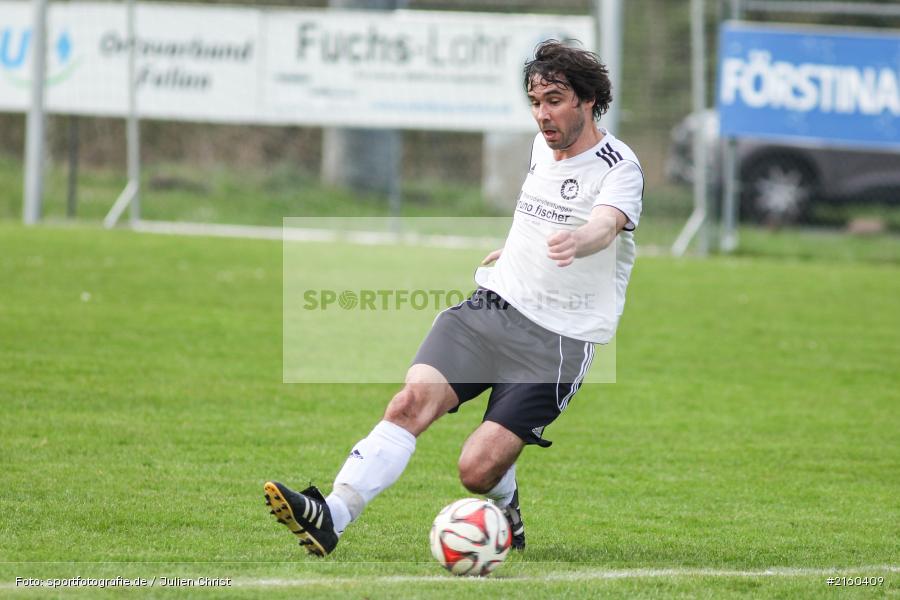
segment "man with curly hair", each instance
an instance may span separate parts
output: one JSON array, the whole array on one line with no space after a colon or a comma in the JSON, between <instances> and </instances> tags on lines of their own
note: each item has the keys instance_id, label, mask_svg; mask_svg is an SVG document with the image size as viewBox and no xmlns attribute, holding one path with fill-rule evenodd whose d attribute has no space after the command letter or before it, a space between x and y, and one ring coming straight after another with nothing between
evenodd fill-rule
<instances>
[{"instance_id":1,"label":"man with curly hair","mask_svg":"<svg viewBox=\"0 0 900 600\"><path fill-rule=\"evenodd\" d=\"M308 551L321 557L333 551L342 532L374 497L398 480L414 451L418 437L436 420L490 389L484 420L464 442L458 464L460 480L468 491L486 496L504 511L509 521L515 549L526 546L514 465L525 445L550 446L543 431L562 413L579 388L593 360L594 345L610 342L624 308L625 292L635 257L634 231L640 219L644 181L639 162L630 148L597 124L613 99L607 69L593 53L550 39L537 47L534 59L524 65L524 85L539 132L533 142L528 173L517 201L513 222L504 246L486 256L474 279L479 286L470 299L439 314L406 373L405 386L389 401L382 421L352 449L327 498L312 486L298 493L275 481L265 483L266 499L278 521L288 526Z\"/></svg>"}]
</instances>

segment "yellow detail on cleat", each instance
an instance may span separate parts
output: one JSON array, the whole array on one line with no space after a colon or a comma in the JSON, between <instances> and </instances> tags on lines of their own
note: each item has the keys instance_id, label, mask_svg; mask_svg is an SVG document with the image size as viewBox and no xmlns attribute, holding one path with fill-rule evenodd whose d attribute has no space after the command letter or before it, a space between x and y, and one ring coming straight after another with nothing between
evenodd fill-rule
<instances>
[{"instance_id":1,"label":"yellow detail on cleat","mask_svg":"<svg viewBox=\"0 0 900 600\"><path fill-rule=\"evenodd\" d=\"M274 506L269 501L270 495L277 500L281 501L280 492L275 484L271 482L267 482L264 486L266 493L266 504L274 508L269 513L275 516L278 522L288 527L300 540L301 545L307 549L308 553L321 557L326 555L324 549L319 542L304 529L295 519L290 506L287 502L281 502L280 506Z\"/></svg>"}]
</instances>

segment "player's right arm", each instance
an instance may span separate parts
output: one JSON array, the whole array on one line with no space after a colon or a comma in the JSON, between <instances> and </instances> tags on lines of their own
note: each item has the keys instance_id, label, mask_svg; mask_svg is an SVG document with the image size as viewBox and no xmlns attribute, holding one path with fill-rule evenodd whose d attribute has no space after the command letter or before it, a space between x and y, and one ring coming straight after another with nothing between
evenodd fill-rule
<instances>
[{"instance_id":1,"label":"player's right arm","mask_svg":"<svg viewBox=\"0 0 900 600\"><path fill-rule=\"evenodd\" d=\"M503 249L501 248L491 252L482 260L481 265L488 265L494 262L501 256Z\"/></svg>"}]
</instances>

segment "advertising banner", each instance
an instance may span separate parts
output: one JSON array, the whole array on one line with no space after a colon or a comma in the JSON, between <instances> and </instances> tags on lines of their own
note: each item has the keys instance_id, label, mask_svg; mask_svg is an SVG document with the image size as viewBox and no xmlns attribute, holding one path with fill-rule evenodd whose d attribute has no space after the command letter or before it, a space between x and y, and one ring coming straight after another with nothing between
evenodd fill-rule
<instances>
[{"instance_id":1,"label":"advertising banner","mask_svg":"<svg viewBox=\"0 0 900 600\"><path fill-rule=\"evenodd\" d=\"M522 67L538 42L551 37L577 39L590 49L595 44L591 18L422 11L345 11L264 9L176 4L137 4L135 22L136 40L128 40L125 5L109 3L71 2L48 5L46 104L50 112L124 117L127 105L127 63L132 43L136 51L136 87L141 118L245 123L322 125L484 131L533 131L533 125L522 86ZM30 96L32 43L32 11L28 2L0 1L0 111L27 111Z\"/></svg>"},{"instance_id":2,"label":"advertising banner","mask_svg":"<svg viewBox=\"0 0 900 600\"><path fill-rule=\"evenodd\" d=\"M259 63L258 51L259 12L249 9L145 4L136 6L136 84L139 115L146 118L212 121L252 121L256 115ZM49 6L47 36L46 106L50 112L114 116L124 116L127 106L127 64L131 41L127 38L126 11L124 4L98 3L54 3ZM6 3L0 5L0 109L25 111L30 99L32 40L29 3Z\"/></svg>"},{"instance_id":3,"label":"advertising banner","mask_svg":"<svg viewBox=\"0 0 900 600\"><path fill-rule=\"evenodd\" d=\"M833 29L746 25L727 23L720 30L718 105L722 135L764 138L790 138L852 146L880 148L900 148L900 34L856 31L837 32Z\"/></svg>"},{"instance_id":4,"label":"advertising banner","mask_svg":"<svg viewBox=\"0 0 900 600\"><path fill-rule=\"evenodd\" d=\"M264 93L266 113L287 120L346 125L473 130L534 130L522 82L522 67L540 41L551 37L580 39L588 48L593 46L592 24L590 18L399 11L389 14L374 12L269 13L266 17L269 45L266 52Z\"/></svg>"}]
</instances>

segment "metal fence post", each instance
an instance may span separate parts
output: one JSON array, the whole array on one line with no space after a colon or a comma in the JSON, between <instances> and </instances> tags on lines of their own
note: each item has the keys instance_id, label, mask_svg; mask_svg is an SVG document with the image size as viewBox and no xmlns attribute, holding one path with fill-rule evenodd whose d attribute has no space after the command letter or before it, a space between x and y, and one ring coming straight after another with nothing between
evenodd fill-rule
<instances>
[{"instance_id":1,"label":"metal fence post","mask_svg":"<svg viewBox=\"0 0 900 600\"><path fill-rule=\"evenodd\" d=\"M32 64L31 100L28 112L26 130L26 165L23 204L23 222L28 225L36 224L41 218L42 212L43 180L43 166L45 139L44 83L45 77L46 42L46 17L47 7L46 0L33 0Z\"/></svg>"},{"instance_id":2,"label":"metal fence post","mask_svg":"<svg viewBox=\"0 0 900 600\"><path fill-rule=\"evenodd\" d=\"M737 161L737 140L733 137L727 137L722 143L721 179L723 183L721 211L722 217L719 236L719 249L723 252L733 252L739 244L738 219L738 211L739 177ZM730 0L730 19L741 19L741 0Z\"/></svg>"},{"instance_id":3,"label":"metal fence post","mask_svg":"<svg viewBox=\"0 0 900 600\"><path fill-rule=\"evenodd\" d=\"M127 169L129 182L133 183L133 194L130 205L130 225L135 225L140 219L140 170L140 130L137 103L136 74L137 35L135 26L136 12L135 0L128 0L128 38L130 42L128 61L128 83L129 87L128 100L129 113L127 123Z\"/></svg>"},{"instance_id":4,"label":"metal fence post","mask_svg":"<svg viewBox=\"0 0 900 600\"><path fill-rule=\"evenodd\" d=\"M691 43L692 111L699 123L693 134L693 176L694 210L671 248L673 255L683 256L694 236L699 234L697 250L702 255L707 254L709 249L708 216L707 179L707 151L703 115L706 105L705 71L704 6L703 0L691 0Z\"/></svg>"},{"instance_id":5,"label":"metal fence post","mask_svg":"<svg viewBox=\"0 0 900 600\"><path fill-rule=\"evenodd\" d=\"M622 53L623 19L623 0L595 0L595 18L598 22L597 28L599 52L601 59L608 69L613 92L614 98L620 98L620 92ZM604 126L615 136L619 133L620 108L621 99L617 103L614 99L602 120Z\"/></svg>"}]
</instances>

